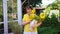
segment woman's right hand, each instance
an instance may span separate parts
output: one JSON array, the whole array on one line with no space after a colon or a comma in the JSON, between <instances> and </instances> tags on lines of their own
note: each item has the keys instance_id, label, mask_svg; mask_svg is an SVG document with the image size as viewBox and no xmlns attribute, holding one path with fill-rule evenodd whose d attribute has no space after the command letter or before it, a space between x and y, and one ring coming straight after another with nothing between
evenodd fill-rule
<instances>
[{"instance_id":1,"label":"woman's right hand","mask_svg":"<svg viewBox=\"0 0 60 34\"><path fill-rule=\"evenodd\" d=\"M22 24L23 26L30 23L32 21L30 20L26 21L22 21Z\"/></svg>"}]
</instances>

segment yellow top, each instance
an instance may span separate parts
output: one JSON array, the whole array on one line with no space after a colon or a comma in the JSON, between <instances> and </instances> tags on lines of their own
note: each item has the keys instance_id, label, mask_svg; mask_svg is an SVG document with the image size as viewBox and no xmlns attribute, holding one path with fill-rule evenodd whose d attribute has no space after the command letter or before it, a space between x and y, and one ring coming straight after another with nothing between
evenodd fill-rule
<instances>
[{"instance_id":1,"label":"yellow top","mask_svg":"<svg viewBox=\"0 0 60 34\"><path fill-rule=\"evenodd\" d=\"M33 19L35 14L27 15L29 14L24 14L23 19L23 21L28 21L29 19L32 20ZM29 29L30 24L26 24L24 27L24 31L27 32L31 32ZM34 32L36 32L37 31L37 27L32 30Z\"/></svg>"}]
</instances>

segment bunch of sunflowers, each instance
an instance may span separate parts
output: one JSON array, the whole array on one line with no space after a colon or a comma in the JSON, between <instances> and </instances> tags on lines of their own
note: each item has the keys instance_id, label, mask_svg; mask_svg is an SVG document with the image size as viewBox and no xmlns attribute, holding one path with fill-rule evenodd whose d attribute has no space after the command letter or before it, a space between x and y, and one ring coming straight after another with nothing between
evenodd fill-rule
<instances>
[{"instance_id":1,"label":"bunch of sunflowers","mask_svg":"<svg viewBox=\"0 0 60 34\"><path fill-rule=\"evenodd\" d=\"M34 19L41 22L45 19L46 14L44 12L43 11L42 14L41 12L39 16L35 15L34 16L33 21ZM35 8L33 8L32 13L33 14L37 13L36 12Z\"/></svg>"},{"instance_id":2,"label":"bunch of sunflowers","mask_svg":"<svg viewBox=\"0 0 60 34\"><path fill-rule=\"evenodd\" d=\"M30 30L32 30L31 26L36 23L38 22L36 21L38 21L42 22L45 18L45 13L40 13L40 15L39 16L35 15L34 16L34 17L30 24L29 29ZM35 13L35 9L33 9L32 13L36 14Z\"/></svg>"}]
</instances>

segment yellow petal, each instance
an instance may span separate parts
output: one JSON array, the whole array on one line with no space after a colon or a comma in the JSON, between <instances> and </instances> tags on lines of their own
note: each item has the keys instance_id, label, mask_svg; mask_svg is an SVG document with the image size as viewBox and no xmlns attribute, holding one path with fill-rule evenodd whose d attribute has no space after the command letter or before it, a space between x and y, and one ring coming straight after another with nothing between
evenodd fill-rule
<instances>
[{"instance_id":1,"label":"yellow petal","mask_svg":"<svg viewBox=\"0 0 60 34\"><path fill-rule=\"evenodd\" d=\"M32 11L33 14L37 12L36 11L34 7Z\"/></svg>"},{"instance_id":2,"label":"yellow petal","mask_svg":"<svg viewBox=\"0 0 60 34\"><path fill-rule=\"evenodd\" d=\"M45 18L45 14L43 13L40 14L40 19L44 19Z\"/></svg>"}]
</instances>

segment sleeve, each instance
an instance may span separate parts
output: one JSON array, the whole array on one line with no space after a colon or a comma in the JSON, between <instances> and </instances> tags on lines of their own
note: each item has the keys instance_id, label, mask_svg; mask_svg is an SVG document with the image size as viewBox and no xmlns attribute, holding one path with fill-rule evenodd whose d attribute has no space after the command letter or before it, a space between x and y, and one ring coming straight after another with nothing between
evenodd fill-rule
<instances>
[{"instance_id":1,"label":"sleeve","mask_svg":"<svg viewBox=\"0 0 60 34\"><path fill-rule=\"evenodd\" d=\"M26 15L23 16L23 21L25 21L26 17Z\"/></svg>"}]
</instances>

